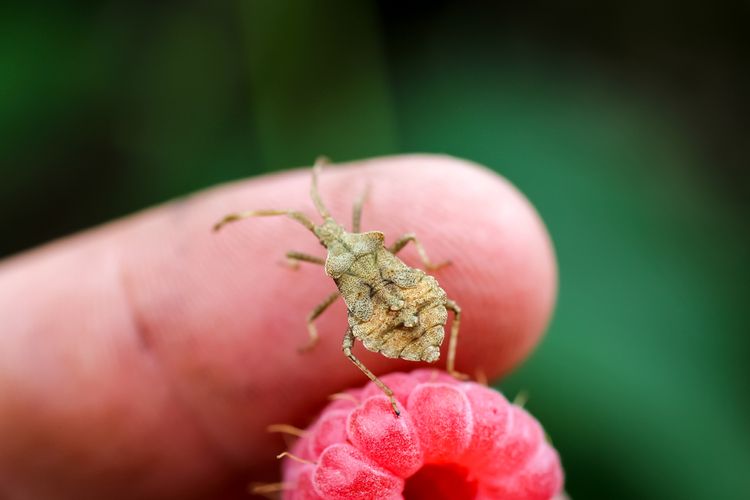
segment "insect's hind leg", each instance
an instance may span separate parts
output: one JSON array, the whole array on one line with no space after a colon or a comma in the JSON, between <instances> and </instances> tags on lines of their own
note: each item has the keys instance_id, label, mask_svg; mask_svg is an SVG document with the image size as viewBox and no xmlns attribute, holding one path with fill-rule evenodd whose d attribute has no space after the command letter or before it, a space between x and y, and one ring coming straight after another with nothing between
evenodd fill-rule
<instances>
[{"instance_id":1,"label":"insect's hind leg","mask_svg":"<svg viewBox=\"0 0 750 500\"><path fill-rule=\"evenodd\" d=\"M393 391L381 381L352 353L351 349L354 343L354 337L350 328L345 334L342 347L345 355L379 388L384 392L389 399L395 414L399 417L400 413L397 407Z\"/></svg>"},{"instance_id":2,"label":"insect's hind leg","mask_svg":"<svg viewBox=\"0 0 750 500\"><path fill-rule=\"evenodd\" d=\"M309 340L307 344L299 349L302 351L309 351L316 345L319 339L319 336L316 328L314 322L341 294L337 291L328 296L325 300L316 306L306 319L309 336Z\"/></svg>"},{"instance_id":3,"label":"insect's hind leg","mask_svg":"<svg viewBox=\"0 0 750 500\"><path fill-rule=\"evenodd\" d=\"M455 314L452 322L450 335L446 368L449 374L458 379L464 380L469 378L466 375L455 370L455 360L461 317L461 308L452 300L448 300L444 306Z\"/></svg>"},{"instance_id":4,"label":"insect's hind leg","mask_svg":"<svg viewBox=\"0 0 750 500\"><path fill-rule=\"evenodd\" d=\"M431 270L435 270L450 264L450 261L446 261L435 264L430 260L423 246L414 233L406 233L396 240L388 249L392 254L396 254L410 242L413 242L422 261L426 269Z\"/></svg>"}]
</instances>

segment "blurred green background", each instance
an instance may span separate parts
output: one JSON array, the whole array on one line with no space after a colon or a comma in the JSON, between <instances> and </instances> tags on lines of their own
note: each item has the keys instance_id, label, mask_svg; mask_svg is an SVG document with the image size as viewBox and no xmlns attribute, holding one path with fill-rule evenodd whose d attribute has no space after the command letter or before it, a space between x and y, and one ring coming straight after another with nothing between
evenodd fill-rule
<instances>
[{"instance_id":1,"label":"blurred green background","mask_svg":"<svg viewBox=\"0 0 750 500\"><path fill-rule=\"evenodd\" d=\"M268 2L72 2L43 5L19 3L0 6L0 256L6 256L54 238L218 182L311 162L321 152L341 161L377 155L419 151L448 153L483 163L510 179L532 200L547 223L558 251L561 279L559 305L549 335L531 360L501 385L511 397L522 388L530 392L529 409L541 419L562 455L573 499L750 499L750 333L748 313L750 89L748 3L635 2L607 4L591 1L498 3L307 0Z\"/></svg>"}]
</instances>

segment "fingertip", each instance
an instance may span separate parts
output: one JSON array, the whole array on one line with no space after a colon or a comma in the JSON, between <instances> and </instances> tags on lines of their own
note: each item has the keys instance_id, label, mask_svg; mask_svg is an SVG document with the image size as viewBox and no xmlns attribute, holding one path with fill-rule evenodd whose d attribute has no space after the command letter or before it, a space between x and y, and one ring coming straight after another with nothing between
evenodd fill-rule
<instances>
[{"instance_id":1,"label":"fingertip","mask_svg":"<svg viewBox=\"0 0 750 500\"><path fill-rule=\"evenodd\" d=\"M364 378L341 354L341 338L347 325L345 309L340 301L316 321L321 339L315 350L300 357L295 350L307 341L305 319L309 312L336 288L318 266L303 266L295 272L276 264L288 249L324 256L320 243L295 222L279 218L251 219L228 227L214 235L204 230L222 214L248 209L277 208L316 213L309 197L310 169L303 169L222 186L198 195L179 209L184 213L170 219L171 228L153 225L153 239L168 237L167 252L153 245L132 252L134 279L140 283L139 309L158 336L156 348L188 392L205 383L191 378L193 364L209 367L219 384L246 388L268 400L261 406L271 413L279 410L274 399L281 396L290 414L324 397ZM370 196L364 209L363 231L381 230L391 242L403 233L416 232L433 261L452 260L452 264L434 272L443 289L464 309L455 368L472 374L479 367L492 378L505 374L527 357L543 335L555 301L556 269L551 242L541 219L526 198L504 178L476 164L444 155L405 155L325 167L318 182L319 191L332 215L347 226L353 204L364 186L370 185ZM409 362L388 359L362 349L358 356L376 373L419 366ZM401 254L409 266L422 266L414 249L407 246ZM260 418L254 408L246 407L245 417ZM236 432L230 431L225 439L237 447ZM313 383L311 390L301 393L294 388ZM200 401L196 412L216 404ZM216 387L202 389L210 394Z\"/></svg>"}]
</instances>

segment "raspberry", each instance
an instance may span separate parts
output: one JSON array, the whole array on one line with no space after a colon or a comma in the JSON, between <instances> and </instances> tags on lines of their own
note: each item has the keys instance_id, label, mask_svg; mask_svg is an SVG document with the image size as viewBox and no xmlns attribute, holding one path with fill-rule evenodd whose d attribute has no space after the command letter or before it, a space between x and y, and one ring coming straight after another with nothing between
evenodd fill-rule
<instances>
[{"instance_id":1,"label":"raspberry","mask_svg":"<svg viewBox=\"0 0 750 500\"><path fill-rule=\"evenodd\" d=\"M547 442L540 424L523 409L510 403L498 392L473 382L461 382L438 370L417 370L408 374L392 373L381 378L393 391L399 403L401 415L396 417L387 398L372 382L361 389L346 391L350 398L337 400L328 405L306 435L298 440L290 451L311 464L288 460L284 463L284 500L323 499L403 499L407 500L476 499L549 500L561 494L563 474L557 452Z\"/></svg>"}]
</instances>

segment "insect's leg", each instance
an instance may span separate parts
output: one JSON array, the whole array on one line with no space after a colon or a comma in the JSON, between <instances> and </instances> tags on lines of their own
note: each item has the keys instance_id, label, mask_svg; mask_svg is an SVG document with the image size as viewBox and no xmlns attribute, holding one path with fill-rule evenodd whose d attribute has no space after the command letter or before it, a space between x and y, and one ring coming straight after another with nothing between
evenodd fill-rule
<instances>
[{"instance_id":1,"label":"insect's leg","mask_svg":"<svg viewBox=\"0 0 750 500\"><path fill-rule=\"evenodd\" d=\"M315 307L311 313L307 316L307 326L309 334L309 342L299 350L303 351L307 351L313 348L317 344L319 337L317 330L314 324L314 322L341 294L337 291L328 296L325 300Z\"/></svg>"},{"instance_id":2,"label":"insect's leg","mask_svg":"<svg viewBox=\"0 0 750 500\"><path fill-rule=\"evenodd\" d=\"M391 253L396 254L410 242L413 242L422 261L426 269L433 270L443 267L451 263L448 260L437 264L433 264L427 255L425 250L420 241L416 237L415 233L406 233L395 241L388 249Z\"/></svg>"},{"instance_id":3,"label":"insect's leg","mask_svg":"<svg viewBox=\"0 0 750 500\"><path fill-rule=\"evenodd\" d=\"M275 216L282 215L287 216L300 223L309 230L314 233L315 225L306 215L300 212L292 210L283 210L265 209L263 210L257 210L234 213L227 215L219 221L213 226L213 230L217 231L229 223L241 220L246 218L253 217Z\"/></svg>"},{"instance_id":4,"label":"insect's leg","mask_svg":"<svg viewBox=\"0 0 750 500\"><path fill-rule=\"evenodd\" d=\"M389 399L396 416L400 416L400 412L397 407L395 398L392 390L376 377L357 357L353 355L351 349L354 343L354 337L350 328L345 335L343 342L343 352L360 370L384 392Z\"/></svg>"},{"instance_id":5,"label":"insect's leg","mask_svg":"<svg viewBox=\"0 0 750 500\"><path fill-rule=\"evenodd\" d=\"M352 233L359 233L361 229L361 220L362 210L363 206L369 195L370 185L368 183L363 191L360 196L356 200L353 208L352 223Z\"/></svg>"},{"instance_id":6,"label":"insect's leg","mask_svg":"<svg viewBox=\"0 0 750 500\"><path fill-rule=\"evenodd\" d=\"M292 267L296 269L300 262L307 262L320 265L325 265L325 259L307 254L299 252L294 251L290 251L286 253L286 257L289 263Z\"/></svg>"},{"instance_id":7,"label":"insect's leg","mask_svg":"<svg viewBox=\"0 0 750 500\"><path fill-rule=\"evenodd\" d=\"M458 336L460 326L461 314L461 308L452 300L448 300L445 305L446 309L450 310L454 313L454 317L452 321L446 368L449 374L458 379L469 379L466 375L456 371L455 368L455 360Z\"/></svg>"}]
</instances>

